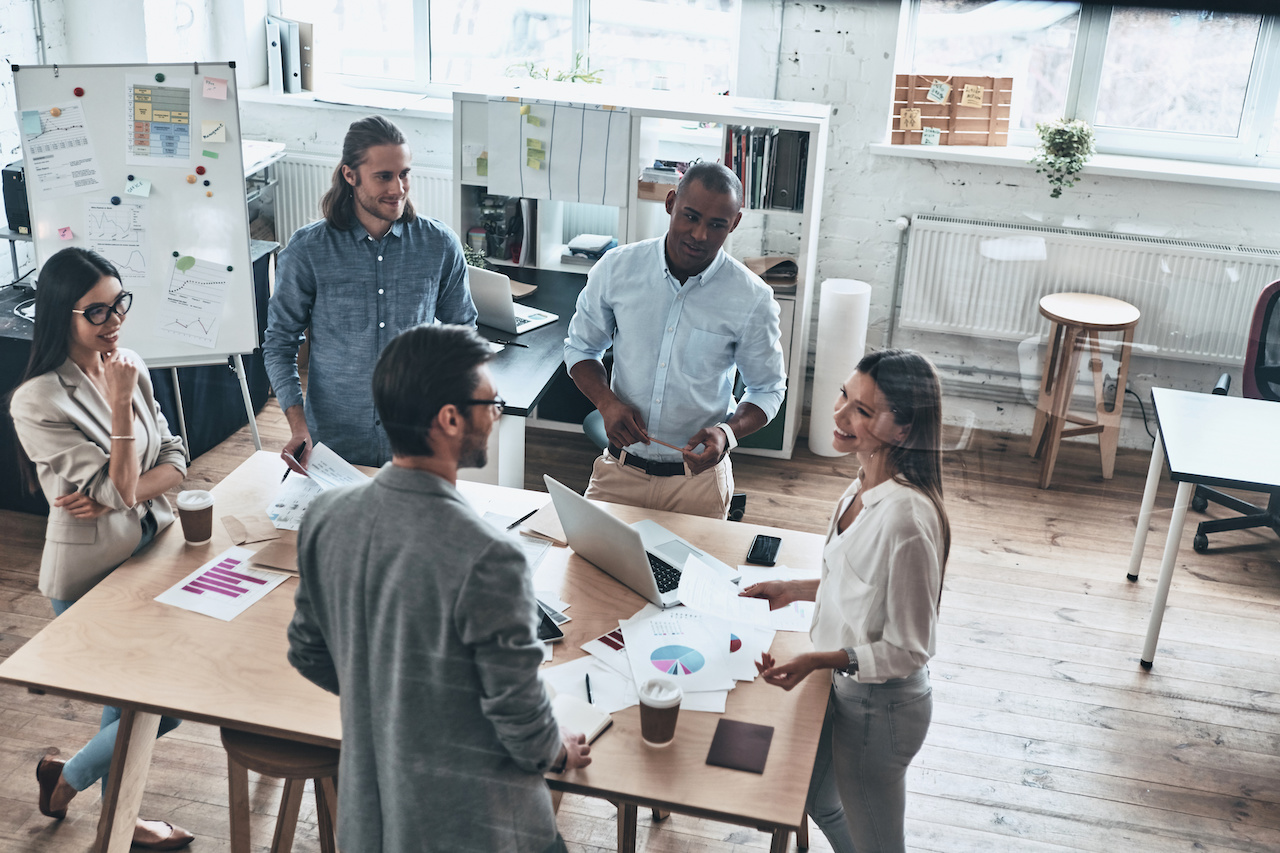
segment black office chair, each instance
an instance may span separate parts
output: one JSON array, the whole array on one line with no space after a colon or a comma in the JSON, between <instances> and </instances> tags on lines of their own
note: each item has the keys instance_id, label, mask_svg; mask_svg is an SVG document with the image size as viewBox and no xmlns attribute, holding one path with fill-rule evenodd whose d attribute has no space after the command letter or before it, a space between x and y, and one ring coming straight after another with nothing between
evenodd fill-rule
<instances>
[{"instance_id":1,"label":"black office chair","mask_svg":"<svg viewBox=\"0 0 1280 853\"><path fill-rule=\"evenodd\" d=\"M1255 307L1244 367L1242 391L1244 397L1280 402L1280 280L1265 287ZM1203 513L1211 501L1240 513L1238 517L1205 521L1198 524L1192 547L1199 553L1208 550L1208 534L1268 526L1280 536L1280 489L1271 490L1265 509L1206 486L1197 486L1192 501L1192 509ZM1230 374L1223 374L1212 392L1221 395L1227 394L1231 379ZM1274 448L1257 448L1262 453L1274 452Z\"/></svg>"}]
</instances>

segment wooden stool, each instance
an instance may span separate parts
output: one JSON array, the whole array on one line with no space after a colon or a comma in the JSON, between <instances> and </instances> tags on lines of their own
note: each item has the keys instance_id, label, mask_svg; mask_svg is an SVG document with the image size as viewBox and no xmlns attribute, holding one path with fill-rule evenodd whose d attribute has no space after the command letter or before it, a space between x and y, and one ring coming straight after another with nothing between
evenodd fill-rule
<instances>
[{"instance_id":1,"label":"wooden stool","mask_svg":"<svg viewBox=\"0 0 1280 853\"><path fill-rule=\"evenodd\" d=\"M337 807L336 780L340 754L337 750L271 737L222 728L221 738L228 757L230 798L231 850L235 853L250 853L248 769L269 777L284 779L285 783L271 853L287 853L291 850L306 778L314 780L320 847L324 853L336 853L336 817Z\"/></svg>"},{"instance_id":2,"label":"wooden stool","mask_svg":"<svg viewBox=\"0 0 1280 853\"><path fill-rule=\"evenodd\" d=\"M1059 293L1046 296L1039 303L1039 312L1051 322L1050 348L1046 358L1031 441L1031 456L1042 459L1039 487L1043 489L1049 487L1061 438L1098 433L1103 477L1110 480L1113 473L1134 331L1141 312L1134 306L1119 299L1084 293ZM1122 337L1115 398L1109 410L1106 403L1099 332L1122 332ZM1089 367L1094 383L1095 411L1093 418L1074 415L1069 412L1081 354L1085 349L1090 352ZM1064 429L1067 421L1084 426Z\"/></svg>"}]
</instances>

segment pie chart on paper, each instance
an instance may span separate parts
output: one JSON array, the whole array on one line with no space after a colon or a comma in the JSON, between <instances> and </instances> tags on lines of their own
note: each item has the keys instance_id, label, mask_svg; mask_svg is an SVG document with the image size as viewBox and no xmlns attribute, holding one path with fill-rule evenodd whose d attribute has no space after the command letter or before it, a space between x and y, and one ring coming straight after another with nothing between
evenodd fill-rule
<instances>
[{"instance_id":1,"label":"pie chart on paper","mask_svg":"<svg viewBox=\"0 0 1280 853\"><path fill-rule=\"evenodd\" d=\"M650 660L659 671L669 675L689 675L697 672L702 669L706 662L704 656L698 650L682 645L667 645L654 650L650 656Z\"/></svg>"},{"instance_id":2,"label":"pie chart on paper","mask_svg":"<svg viewBox=\"0 0 1280 853\"><path fill-rule=\"evenodd\" d=\"M736 635L731 633L730 636L729 649L730 653L738 652L742 645L742 640Z\"/></svg>"}]
</instances>

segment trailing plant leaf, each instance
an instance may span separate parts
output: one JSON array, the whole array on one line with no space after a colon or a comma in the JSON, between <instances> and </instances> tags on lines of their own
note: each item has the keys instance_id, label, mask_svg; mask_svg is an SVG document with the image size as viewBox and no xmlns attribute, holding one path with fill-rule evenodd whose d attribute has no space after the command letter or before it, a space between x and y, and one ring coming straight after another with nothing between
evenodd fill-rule
<instances>
[{"instance_id":1,"label":"trailing plant leaf","mask_svg":"<svg viewBox=\"0 0 1280 853\"><path fill-rule=\"evenodd\" d=\"M1090 125L1082 120L1058 120L1037 123L1036 127L1041 141L1031 162L1037 172L1046 174L1052 187L1051 198L1060 198L1063 189L1074 186L1077 180L1076 176L1095 152L1094 134Z\"/></svg>"}]
</instances>

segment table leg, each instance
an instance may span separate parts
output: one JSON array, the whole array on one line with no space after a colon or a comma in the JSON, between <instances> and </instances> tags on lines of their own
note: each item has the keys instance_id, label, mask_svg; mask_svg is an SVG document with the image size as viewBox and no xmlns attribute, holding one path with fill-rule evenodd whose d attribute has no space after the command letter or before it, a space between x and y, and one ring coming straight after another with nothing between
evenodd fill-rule
<instances>
[{"instance_id":1,"label":"table leg","mask_svg":"<svg viewBox=\"0 0 1280 853\"><path fill-rule=\"evenodd\" d=\"M1140 566L1143 558L1151 514L1158 489L1158 481L1163 468L1163 446L1161 438L1158 433L1153 449L1135 533L1127 576L1128 580L1134 582L1138 580Z\"/></svg>"},{"instance_id":2,"label":"table leg","mask_svg":"<svg viewBox=\"0 0 1280 853\"><path fill-rule=\"evenodd\" d=\"M807 811L796 831L796 842L798 850L808 850L810 846L809 841L809 823Z\"/></svg>"},{"instance_id":3,"label":"table leg","mask_svg":"<svg viewBox=\"0 0 1280 853\"><path fill-rule=\"evenodd\" d=\"M13 273L13 278L12 280L15 284L18 280L20 275L20 270L16 250L16 242L13 240L9 240L9 247L11 258L11 265Z\"/></svg>"},{"instance_id":4,"label":"table leg","mask_svg":"<svg viewBox=\"0 0 1280 853\"><path fill-rule=\"evenodd\" d=\"M95 849L99 853L126 853L130 850L139 808L145 785L146 777L160 722L160 715L124 708L119 722L106 793L102 803Z\"/></svg>"},{"instance_id":5,"label":"table leg","mask_svg":"<svg viewBox=\"0 0 1280 853\"><path fill-rule=\"evenodd\" d=\"M654 808L652 811L652 820L655 822L659 822L668 818L671 813L669 810L665 810Z\"/></svg>"},{"instance_id":6,"label":"table leg","mask_svg":"<svg viewBox=\"0 0 1280 853\"><path fill-rule=\"evenodd\" d=\"M773 831L770 849L770 853L784 853L788 850L789 842L790 830L784 828L780 828Z\"/></svg>"},{"instance_id":7,"label":"table leg","mask_svg":"<svg viewBox=\"0 0 1280 853\"><path fill-rule=\"evenodd\" d=\"M1151 669L1158 639L1187 511L1195 486L1193 482L1181 482L1178 487L1158 583L1140 664L1147 669Z\"/></svg>"},{"instance_id":8,"label":"table leg","mask_svg":"<svg viewBox=\"0 0 1280 853\"><path fill-rule=\"evenodd\" d=\"M638 809L637 805L633 803L625 803L619 802L617 806L617 853L635 853L637 841L637 831Z\"/></svg>"}]
</instances>

